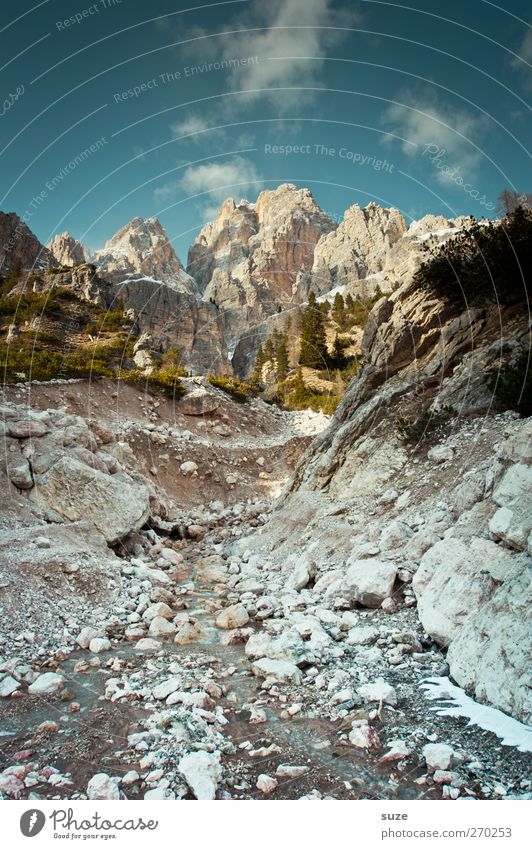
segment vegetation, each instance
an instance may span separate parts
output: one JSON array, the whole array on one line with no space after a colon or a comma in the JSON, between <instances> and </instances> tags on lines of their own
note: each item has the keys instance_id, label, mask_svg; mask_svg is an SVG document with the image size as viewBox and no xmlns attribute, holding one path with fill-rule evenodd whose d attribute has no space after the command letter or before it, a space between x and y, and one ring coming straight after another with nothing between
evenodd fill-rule
<instances>
[{"instance_id":1,"label":"vegetation","mask_svg":"<svg viewBox=\"0 0 532 849\"><path fill-rule=\"evenodd\" d=\"M324 314L317 302L315 294L311 292L309 296L308 304L303 313L301 328L300 345L299 364L313 368L322 368L327 362L327 351Z\"/></svg>"},{"instance_id":2,"label":"vegetation","mask_svg":"<svg viewBox=\"0 0 532 849\"><path fill-rule=\"evenodd\" d=\"M208 379L209 383L215 387L220 389L230 395L236 401L240 403L246 402L252 397L258 395L258 387L254 384L230 378L223 377L219 377L209 374Z\"/></svg>"},{"instance_id":3,"label":"vegetation","mask_svg":"<svg viewBox=\"0 0 532 849\"><path fill-rule=\"evenodd\" d=\"M294 377L286 381L282 388L284 391L284 406L289 409L295 410L300 409L311 409L317 412L320 411L328 415L333 415L341 399L340 395L330 391L322 391L306 386L301 369L298 369Z\"/></svg>"},{"instance_id":4,"label":"vegetation","mask_svg":"<svg viewBox=\"0 0 532 849\"><path fill-rule=\"evenodd\" d=\"M532 354L527 348L520 351L512 361L490 376L488 386L505 410L513 410L524 416L532 416Z\"/></svg>"},{"instance_id":5,"label":"vegetation","mask_svg":"<svg viewBox=\"0 0 532 849\"><path fill-rule=\"evenodd\" d=\"M530 298L532 274L532 210L520 205L499 223L488 222L478 223L435 250L430 260L422 264L414 277L414 282L431 294L459 305L473 305L488 302L511 304Z\"/></svg>"}]
</instances>

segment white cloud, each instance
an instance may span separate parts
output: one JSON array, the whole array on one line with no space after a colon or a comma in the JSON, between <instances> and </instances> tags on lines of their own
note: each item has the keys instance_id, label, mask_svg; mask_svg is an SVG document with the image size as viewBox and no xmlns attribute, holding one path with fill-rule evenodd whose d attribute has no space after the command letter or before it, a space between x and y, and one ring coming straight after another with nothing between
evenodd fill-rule
<instances>
[{"instance_id":1,"label":"white cloud","mask_svg":"<svg viewBox=\"0 0 532 849\"><path fill-rule=\"evenodd\" d=\"M351 25L360 18L353 10L333 8L333 0L271 0L267 3L262 0L255 0L245 14L229 21L228 29L249 30L245 32L232 33L200 42L203 55L208 54L207 58L226 59L257 58L257 62L238 65L227 71L232 90L246 89L246 94L239 97L246 100L267 97L280 109L287 109L312 99L312 92L296 91L276 92L261 94L260 89L283 87L321 87L320 77L328 50L348 34L331 28ZM225 111L232 111L236 104L233 98L224 103ZM196 56L200 49L196 41L193 46Z\"/></svg>"},{"instance_id":2,"label":"white cloud","mask_svg":"<svg viewBox=\"0 0 532 849\"><path fill-rule=\"evenodd\" d=\"M391 143L397 141L391 133L404 139L399 143L403 152L409 156L433 156L438 148L440 162L445 162L449 169L458 169L465 176L471 175L482 161L482 140L487 127L487 122L484 116L460 109L439 102L434 99L416 98L407 92L397 98L405 104L392 104L384 111L383 124L391 135L384 137L384 142ZM446 184L452 179L447 170L440 168L438 172L438 179Z\"/></svg>"},{"instance_id":3,"label":"white cloud","mask_svg":"<svg viewBox=\"0 0 532 849\"><path fill-rule=\"evenodd\" d=\"M532 64L532 28L529 27L516 51L519 58L512 56L511 63L513 67L524 75L524 81L527 88L532 88L532 70L524 63Z\"/></svg>"},{"instance_id":4,"label":"white cloud","mask_svg":"<svg viewBox=\"0 0 532 849\"><path fill-rule=\"evenodd\" d=\"M179 137L187 135L191 135L200 134L200 136L204 136L204 131L209 128L209 123L201 116L192 114L180 121L175 122L171 126L171 132L174 137Z\"/></svg>"},{"instance_id":5,"label":"white cloud","mask_svg":"<svg viewBox=\"0 0 532 849\"><path fill-rule=\"evenodd\" d=\"M188 167L180 179L170 181L154 190L154 197L160 201L165 201L175 197L177 192L181 190L193 197L201 194L200 203L205 220L209 220L216 216L219 205L227 198L232 196L238 199L246 195L253 197L262 189L262 180L254 164L250 161L240 156L236 156L223 162L210 162Z\"/></svg>"},{"instance_id":6,"label":"white cloud","mask_svg":"<svg viewBox=\"0 0 532 849\"><path fill-rule=\"evenodd\" d=\"M190 167L186 170L180 182L181 188L189 195L201 194L206 192L212 201L223 201L229 196L235 196L240 197L247 192L257 193L261 187L261 179L254 164L240 156L236 156L232 159L222 162L212 162Z\"/></svg>"}]
</instances>

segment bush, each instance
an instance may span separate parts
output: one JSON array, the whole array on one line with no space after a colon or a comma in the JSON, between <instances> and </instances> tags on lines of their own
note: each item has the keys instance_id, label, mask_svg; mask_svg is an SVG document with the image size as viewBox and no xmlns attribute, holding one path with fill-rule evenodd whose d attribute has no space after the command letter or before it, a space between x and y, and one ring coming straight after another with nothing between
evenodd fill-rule
<instances>
[{"instance_id":1,"label":"bush","mask_svg":"<svg viewBox=\"0 0 532 849\"><path fill-rule=\"evenodd\" d=\"M240 403L246 402L252 397L258 394L258 387L254 384L248 383L231 378L219 377L209 374L208 379L209 383L215 387L220 389L230 395L236 401Z\"/></svg>"},{"instance_id":2,"label":"bush","mask_svg":"<svg viewBox=\"0 0 532 849\"><path fill-rule=\"evenodd\" d=\"M512 361L491 375L488 381L488 386L505 410L514 410L524 416L532 416L532 352L523 349Z\"/></svg>"},{"instance_id":3,"label":"bush","mask_svg":"<svg viewBox=\"0 0 532 849\"><path fill-rule=\"evenodd\" d=\"M519 207L501 222L476 224L470 229L461 233L437 249L429 260L423 264L414 276L414 283L431 294L461 306L490 302L506 304L527 300L531 294L532 264L532 210Z\"/></svg>"}]
</instances>

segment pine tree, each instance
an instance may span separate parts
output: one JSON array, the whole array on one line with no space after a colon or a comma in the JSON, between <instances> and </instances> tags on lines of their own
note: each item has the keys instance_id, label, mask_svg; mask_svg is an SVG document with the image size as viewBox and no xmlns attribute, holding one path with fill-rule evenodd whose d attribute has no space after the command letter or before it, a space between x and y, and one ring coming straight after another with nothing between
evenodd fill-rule
<instances>
[{"instance_id":1,"label":"pine tree","mask_svg":"<svg viewBox=\"0 0 532 849\"><path fill-rule=\"evenodd\" d=\"M333 365L337 368L341 368L344 363L343 347L338 335L337 333L333 342L332 361Z\"/></svg>"},{"instance_id":2,"label":"pine tree","mask_svg":"<svg viewBox=\"0 0 532 849\"><path fill-rule=\"evenodd\" d=\"M278 335L275 353L276 365L276 378L277 382L281 382L285 380L288 374L289 369L288 346L288 340L286 334L283 333Z\"/></svg>"},{"instance_id":3,"label":"pine tree","mask_svg":"<svg viewBox=\"0 0 532 849\"><path fill-rule=\"evenodd\" d=\"M293 382L290 397L290 403L293 407L298 408L298 406L304 406L307 401L307 387L306 387L301 369L298 369Z\"/></svg>"},{"instance_id":4,"label":"pine tree","mask_svg":"<svg viewBox=\"0 0 532 849\"><path fill-rule=\"evenodd\" d=\"M327 349L323 315L317 303L315 294L311 292L309 296L308 304L303 313L301 336L301 347L299 359L299 363L313 368L320 368L324 366L327 356Z\"/></svg>"},{"instance_id":5,"label":"pine tree","mask_svg":"<svg viewBox=\"0 0 532 849\"><path fill-rule=\"evenodd\" d=\"M273 362L275 355L275 351L273 342L271 338L268 338L266 341L264 351L264 356L265 362Z\"/></svg>"},{"instance_id":6,"label":"pine tree","mask_svg":"<svg viewBox=\"0 0 532 849\"><path fill-rule=\"evenodd\" d=\"M253 380L258 383L260 383L262 379L262 369L264 365L265 361L265 356L263 348L261 343L259 341L253 372Z\"/></svg>"},{"instance_id":7,"label":"pine tree","mask_svg":"<svg viewBox=\"0 0 532 849\"><path fill-rule=\"evenodd\" d=\"M338 326L342 329L345 321L345 305L343 297L341 293L337 292L335 296L332 311L332 317Z\"/></svg>"}]
</instances>

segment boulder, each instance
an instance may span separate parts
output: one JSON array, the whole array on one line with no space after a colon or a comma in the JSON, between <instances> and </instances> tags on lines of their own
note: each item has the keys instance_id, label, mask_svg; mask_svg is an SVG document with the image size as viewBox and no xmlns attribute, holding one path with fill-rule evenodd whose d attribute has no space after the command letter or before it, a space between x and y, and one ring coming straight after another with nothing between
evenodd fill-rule
<instances>
[{"instance_id":1,"label":"boulder","mask_svg":"<svg viewBox=\"0 0 532 849\"><path fill-rule=\"evenodd\" d=\"M105 773L97 773L89 781L87 787L87 795L89 800L118 800L120 797L117 781Z\"/></svg>"},{"instance_id":2,"label":"boulder","mask_svg":"<svg viewBox=\"0 0 532 849\"><path fill-rule=\"evenodd\" d=\"M287 661L282 661L264 657L252 663L251 668L254 675L265 678L269 681L280 683L289 683L300 684L302 680L302 673L294 663Z\"/></svg>"},{"instance_id":3,"label":"boulder","mask_svg":"<svg viewBox=\"0 0 532 849\"><path fill-rule=\"evenodd\" d=\"M65 681L64 677L59 674L51 672L40 674L32 683L28 688L28 692L32 695L38 695L45 696L54 695L63 688Z\"/></svg>"},{"instance_id":4,"label":"boulder","mask_svg":"<svg viewBox=\"0 0 532 849\"><path fill-rule=\"evenodd\" d=\"M220 406L220 398L213 392L209 392L205 387L199 386L195 386L190 390L176 403L176 412L192 416L201 416L212 413Z\"/></svg>"},{"instance_id":5,"label":"boulder","mask_svg":"<svg viewBox=\"0 0 532 849\"><path fill-rule=\"evenodd\" d=\"M145 485L134 480L127 474L119 472L111 476L103 473L71 457L64 455L47 472L35 476L35 486L29 497L42 508L51 511L72 522L87 518L103 534L108 544L116 543L126 535L139 529L145 524L150 512L148 490Z\"/></svg>"},{"instance_id":6,"label":"boulder","mask_svg":"<svg viewBox=\"0 0 532 849\"><path fill-rule=\"evenodd\" d=\"M494 593L484 606L469 617L450 644L447 656L451 674L455 681L478 701L492 704L505 712L526 723L532 723L532 693L528 679L530 662L532 654L532 633L530 629L530 601L532 590L532 567L527 554L518 555L522 568L507 579Z\"/></svg>"},{"instance_id":7,"label":"boulder","mask_svg":"<svg viewBox=\"0 0 532 849\"><path fill-rule=\"evenodd\" d=\"M367 607L379 607L384 599L389 597L392 593L398 567L393 563L373 558L348 560L348 570L337 592L342 597L348 600L357 602Z\"/></svg>"},{"instance_id":8,"label":"boulder","mask_svg":"<svg viewBox=\"0 0 532 849\"><path fill-rule=\"evenodd\" d=\"M150 621L149 634L154 638L171 636L175 634L176 630L175 624L160 616L156 616Z\"/></svg>"},{"instance_id":9,"label":"boulder","mask_svg":"<svg viewBox=\"0 0 532 849\"><path fill-rule=\"evenodd\" d=\"M449 538L439 542L426 552L414 577L412 585L418 602L419 617L426 631L441 645L447 646L460 631L469 617L480 609L491 597L498 585L490 573L490 564L507 555L494 542L474 537L469 545L459 538Z\"/></svg>"},{"instance_id":10,"label":"boulder","mask_svg":"<svg viewBox=\"0 0 532 849\"><path fill-rule=\"evenodd\" d=\"M216 619L216 624L218 628L229 629L239 628L247 624L249 620L249 615L244 605L239 603L230 606L222 610L218 615Z\"/></svg>"},{"instance_id":11,"label":"boulder","mask_svg":"<svg viewBox=\"0 0 532 849\"><path fill-rule=\"evenodd\" d=\"M447 770L452 766L454 752L452 747L446 744L438 743L432 743L424 746L422 751L426 762L427 769L433 772L437 770Z\"/></svg>"},{"instance_id":12,"label":"boulder","mask_svg":"<svg viewBox=\"0 0 532 849\"><path fill-rule=\"evenodd\" d=\"M178 769L185 779L197 800L214 800L218 784L222 777L222 771L219 752L210 753L202 750L190 753L181 758L178 765Z\"/></svg>"},{"instance_id":13,"label":"boulder","mask_svg":"<svg viewBox=\"0 0 532 849\"><path fill-rule=\"evenodd\" d=\"M362 685L357 688L357 692L365 701L386 703L395 706L397 703L397 694L395 688L387 683L381 677L374 682Z\"/></svg>"}]
</instances>

